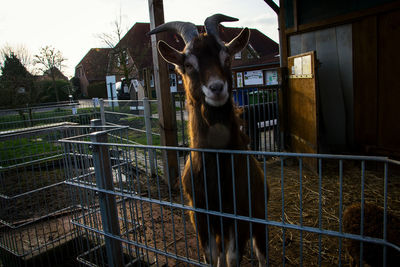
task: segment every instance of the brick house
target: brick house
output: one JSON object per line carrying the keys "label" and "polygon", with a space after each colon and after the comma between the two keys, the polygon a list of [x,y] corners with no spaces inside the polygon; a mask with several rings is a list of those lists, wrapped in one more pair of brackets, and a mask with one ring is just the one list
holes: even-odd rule
{"label": "brick house", "polygon": [[110,48],[91,48],[88,52],[77,65],[75,68],[75,77],[80,78],[80,84],[82,92],[84,96],[88,96],[88,92],[87,89],[88,85],[99,82],[105,82],[105,77],[107,73],[109,58]]}

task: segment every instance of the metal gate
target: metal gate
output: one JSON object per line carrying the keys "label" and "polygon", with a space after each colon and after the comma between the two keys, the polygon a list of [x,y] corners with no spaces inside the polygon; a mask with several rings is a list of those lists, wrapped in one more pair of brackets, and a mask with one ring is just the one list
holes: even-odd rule
{"label": "metal gate", "polygon": [[[65,163],[68,167],[67,184],[71,186],[73,199],[78,200],[72,222],[85,238],[79,250],[86,250],[78,258],[80,262],[90,266],[165,266],[184,265],[209,266],[204,263],[198,236],[187,216],[188,212],[220,217],[222,222],[226,219],[249,225],[250,229],[256,224],[263,224],[267,230],[266,265],[272,266],[344,266],[351,258],[344,252],[347,247],[359,252],[352,258],[369,260],[372,247],[375,258],[385,265],[400,253],[399,240],[393,240],[393,226],[388,222],[400,215],[400,196],[399,162],[382,157],[375,157],[265,152],[208,150],[196,150],[185,148],[134,145],[126,142],[127,126],[61,140],[65,150]],[[233,168],[231,164],[221,165],[219,160],[223,157],[233,158],[237,155],[244,155],[243,168],[250,169],[249,158],[256,155],[264,172],[264,179],[269,182],[270,192],[265,218],[256,218],[218,210],[201,209],[187,205],[180,180],[175,184],[162,173],[161,156],[166,149],[177,154],[178,163],[182,170],[185,160],[191,160],[190,152],[195,151],[201,154],[215,156],[217,172],[223,168]],[[354,212],[354,231],[346,227],[344,211],[355,203],[359,205],[359,218]],[[250,242],[239,266],[251,266],[256,264],[254,248]],[[310,170],[302,163],[309,158],[317,160],[318,170]],[[268,198],[266,188],[249,188],[249,193],[261,190],[264,194],[263,203]],[[375,232],[371,231],[371,217],[377,217],[379,222]],[[371,216],[369,209],[370,205],[381,211],[381,215]],[[155,175],[151,175],[149,157],[155,162]],[[228,181],[218,181],[222,184]]]}

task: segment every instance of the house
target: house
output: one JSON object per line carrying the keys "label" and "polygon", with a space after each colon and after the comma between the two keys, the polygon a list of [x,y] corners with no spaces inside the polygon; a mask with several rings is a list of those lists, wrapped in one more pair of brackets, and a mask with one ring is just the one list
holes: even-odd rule
{"label": "house", "polygon": [[[79,78],[80,82],[81,89],[84,96],[89,96],[87,88],[90,84],[93,84],[101,82],[105,82],[105,77],[107,73],[109,58],[110,48],[91,48],[88,52],[77,65],[75,68],[75,77]],[[103,89],[106,90],[106,88]]]}
{"label": "house", "polygon": [[301,0],[281,0],[279,7],[271,1],[266,1],[279,15],[281,62],[282,71],[287,73],[280,103],[281,130],[285,138],[287,149],[297,152],[328,153],[351,153],[374,154],[396,157],[400,156],[400,124],[398,120],[400,92],[400,80],[398,76],[398,62],[400,62],[400,54],[396,52],[400,41],[400,1],[388,0],[373,0],[365,1],[347,0],[323,1]]}
{"label": "house", "polygon": [[[89,83],[100,81],[104,81],[106,75],[116,75],[116,81],[120,81],[124,76],[120,67],[121,63],[125,64],[128,72],[129,78],[139,81],[144,87],[150,97],[155,97],[154,79],[152,74],[153,64],[150,37],[145,34],[150,31],[150,23],[135,23],[133,26],[113,49],[91,49],[76,67],[76,77],[80,77],[82,88],[86,88]],[[248,47],[241,53],[235,56],[232,65],[235,76],[237,72],[241,74],[247,71],[264,71],[269,68],[275,70],[279,65],[279,45],[256,29],[251,29],[251,35]],[[170,88],[172,92],[184,90],[181,78],[174,71],[174,66],[169,64],[170,76]],[[226,27],[220,25],[220,31],[221,39],[226,42],[231,41],[243,29]],[[184,49],[184,43],[180,36],[172,34],[168,34],[165,41],[178,50]],[[198,26],[199,32],[204,32],[204,26]],[[144,97],[144,92],[138,92],[140,98]],[[118,54],[122,51],[122,57],[114,54]],[[235,86],[239,86],[236,83],[237,79],[235,79]],[[121,62],[121,57],[126,62]]]}
{"label": "house", "polygon": [[[54,73],[55,80],[61,80],[68,81],[68,78],[56,67],[52,67],[52,69]],[[35,76],[35,78],[37,81],[52,80],[51,73],[50,69],[43,73],[43,75],[39,75]]]}

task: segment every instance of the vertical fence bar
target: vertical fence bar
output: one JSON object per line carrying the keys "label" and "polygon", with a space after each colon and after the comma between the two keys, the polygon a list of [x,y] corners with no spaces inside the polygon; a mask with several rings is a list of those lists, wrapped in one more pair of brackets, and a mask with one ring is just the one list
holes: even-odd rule
{"label": "vertical fence bar", "polygon": [[[386,243],[387,240],[387,201],[388,195],[387,197],[388,191],[388,164],[386,161],[384,164],[384,205],[383,224],[383,238]],[[383,250],[383,266],[387,266],[387,247],[388,246],[384,245]]]}
{"label": "vertical fence bar", "polygon": [[101,118],[102,125],[106,125],[105,113],[104,106],[104,100],[102,99],[99,100],[100,106],[100,120]]}
{"label": "vertical fence bar", "polygon": [[[300,211],[300,216],[299,220],[300,224],[300,227],[303,227],[303,159],[301,156],[299,159],[299,195],[300,201],[299,205]],[[304,231],[300,230],[300,266],[303,266],[303,232]]]}
{"label": "vertical fence bar", "polygon": [[[147,145],[152,145],[152,134],[151,115],[151,109],[149,101],[147,97],[143,97],[144,115],[145,121],[146,135]],[[148,152],[149,152],[149,156],[150,172],[151,176],[155,176],[154,151],[153,149],[149,149]]]}
{"label": "vertical fence bar", "polygon": [[[364,159],[361,163],[361,213],[360,218],[361,216],[360,229],[360,233],[361,237],[364,237],[364,219],[365,191],[364,193],[365,187],[365,163]],[[364,266],[363,265],[363,258],[364,244],[362,240],[360,242],[360,267]]]}
{"label": "vertical fence bar", "polygon": [[[318,220],[319,230],[322,230],[322,160],[320,157],[318,160]],[[322,236],[320,232],[318,235],[318,266],[321,266],[322,258]]]}
{"label": "vertical fence bar", "polygon": [[[342,212],[343,206],[343,160],[340,160],[339,163],[339,208],[339,233],[342,234],[343,230]],[[339,259],[338,266],[341,267],[342,265],[342,239],[343,238],[339,237]]]}
{"label": "vertical fence bar", "polygon": [[[99,189],[113,191],[113,181],[110,157],[108,147],[103,145],[93,144],[93,157],[96,181],[96,185]],[[120,230],[118,220],[118,214],[115,196],[100,191],[99,196],[100,211],[103,227],[103,231],[107,234],[118,236],[120,235]],[[112,238],[106,235],[105,238],[106,252],[107,254],[108,266],[113,267],[118,267],[123,266],[122,251],[122,246],[121,241]],[[92,142],[101,143],[107,143],[107,133],[103,132],[95,132],[90,134]]]}

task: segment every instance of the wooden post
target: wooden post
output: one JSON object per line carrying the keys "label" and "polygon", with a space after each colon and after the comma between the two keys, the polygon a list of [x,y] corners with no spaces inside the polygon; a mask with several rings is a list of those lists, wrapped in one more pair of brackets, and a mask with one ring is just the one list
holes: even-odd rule
{"label": "wooden post", "polygon": [[280,6],[278,15],[279,35],[280,61],[280,70],[281,83],[279,95],[279,121],[281,150],[284,150],[289,142],[288,138],[289,128],[288,120],[287,115],[287,92],[288,88],[287,79],[288,71],[287,67],[288,65],[288,51],[286,30],[285,13],[286,12],[284,2],[283,0],[280,0]]}
{"label": "wooden post", "polygon": [[[172,104],[169,82],[168,64],[162,58],[159,54],[157,48],[157,36],[164,40],[165,33],[159,33],[159,34],[151,36],[152,50],[154,73],[154,80],[158,104],[158,109],[161,138],[161,145],[170,146],[177,146],[176,136],[177,134],[176,119],[175,111]],[[173,185],[175,185],[176,178],[178,177],[178,172],[177,155],[176,151],[165,151],[163,154],[164,178]],[[150,30],[154,29],[155,27],[164,23],[163,0],[148,0],[149,5],[150,23]]]}

